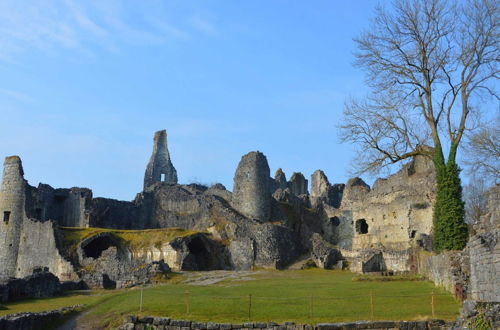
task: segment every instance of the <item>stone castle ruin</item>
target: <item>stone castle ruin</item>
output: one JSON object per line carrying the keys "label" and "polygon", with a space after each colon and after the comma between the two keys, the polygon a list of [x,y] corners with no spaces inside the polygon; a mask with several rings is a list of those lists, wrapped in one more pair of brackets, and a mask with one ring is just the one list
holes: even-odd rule
{"label": "stone castle ruin", "polygon": [[[323,268],[348,268],[354,272],[403,273],[420,271],[419,252],[432,250],[432,213],[435,196],[434,169],[431,160],[418,156],[398,172],[386,178],[377,180],[372,187],[356,177],[343,184],[331,184],[323,170],[312,173],[310,193],[307,180],[302,173],[293,173],[289,180],[280,168],[272,179],[266,156],[257,150],[243,156],[235,171],[233,191],[228,191],[221,183],[208,187],[197,184],[179,184],[167,147],[167,135],[165,130],[155,133],[152,154],[145,172],[143,191],[137,194],[133,201],[121,201],[103,198],[93,198],[91,190],[86,188],[55,189],[45,183],[34,187],[24,181],[21,160],[16,155],[5,159],[0,198],[0,279],[27,276],[40,266],[46,267],[61,280],[83,280],[87,286],[111,288],[132,286],[147,281],[170,270],[249,269],[253,267],[278,268],[314,263]],[[149,242],[149,235],[157,235],[158,240]],[[493,217],[498,220],[498,209]],[[494,242],[492,249],[499,252]]]}

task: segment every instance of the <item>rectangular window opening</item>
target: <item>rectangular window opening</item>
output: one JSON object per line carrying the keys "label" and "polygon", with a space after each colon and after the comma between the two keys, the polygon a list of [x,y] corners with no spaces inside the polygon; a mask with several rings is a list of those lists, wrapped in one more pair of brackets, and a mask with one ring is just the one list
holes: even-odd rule
{"label": "rectangular window opening", "polygon": [[4,214],[3,221],[8,224],[10,219],[10,216],[11,212],[9,211],[4,211]]}
{"label": "rectangular window opening", "polygon": [[165,182],[166,178],[166,176],[163,172],[161,175],[161,180],[159,181],[164,182]]}

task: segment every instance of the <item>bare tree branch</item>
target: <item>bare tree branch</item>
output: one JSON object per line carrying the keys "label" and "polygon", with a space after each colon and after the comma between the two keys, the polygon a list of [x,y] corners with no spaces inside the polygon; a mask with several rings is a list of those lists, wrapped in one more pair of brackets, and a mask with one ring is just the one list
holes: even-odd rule
{"label": "bare tree branch", "polygon": [[435,153],[445,160],[443,146],[449,146],[448,161],[455,161],[457,150],[465,131],[472,128],[468,123],[472,108],[481,113],[479,98],[488,95],[499,101],[495,80],[499,74],[498,64],[500,57],[499,45],[500,11],[498,0],[473,0],[457,3],[444,0],[395,0],[391,11],[381,7],[376,8],[374,20],[369,30],[356,39],[357,48],[355,65],[365,70],[368,84],[372,92],[364,101],[353,99],[346,102],[344,109],[344,122],[340,125],[342,141],[358,144],[359,149],[358,172],[368,171],[372,172],[416,155],[429,154],[429,149],[421,147],[425,144],[431,144]]}

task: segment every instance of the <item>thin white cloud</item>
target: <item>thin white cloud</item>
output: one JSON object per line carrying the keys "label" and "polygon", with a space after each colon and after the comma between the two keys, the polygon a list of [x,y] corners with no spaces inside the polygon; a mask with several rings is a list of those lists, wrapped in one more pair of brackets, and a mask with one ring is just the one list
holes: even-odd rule
{"label": "thin white cloud", "polygon": [[14,90],[4,89],[0,88],[0,95],[2,95],[15,99],[19,101],[27,102],[31,101],[31,97],[21,92],[15,91]]}
{"label": "thin white cloud", "polygon": [[141,2],[132,3],[121,0],[83,2],[72,0],[58,0],[54,1],[38,0],[29,1],[7,0],[0,0],[0,61],[5,62],[10,60],[14,62],[17,54],[35,49],[49,54],[56,53],[61,50],[68,49],[85,54],[91,54],[97,49],[105,49],[109,51],[116,51],[124,45],[160,44],[174,40],[188,40],[191,36],[190,30],[200,32],[204,34],[213,34],[217,31],[214,26],[206,20],[199,17],[182,21],[182,16],[166,20],[168,12],[166,8],[151,4],[146,5]]}
{"label": "thin white cloud", "polygon": [[174,26],[165,22],[157,20],[158,21],[154,21],[154,23],[160,31],[164,32],[167,36],[176,39],[186,40],[190,38],[191,36],[189,33]]}
{"label": "thin white cloud", "polygon": [[207,35],[212,36],[216,35],[218,32],[214,25],[206,18],[202,16],[198,14],[193,16],[189,20],[191,24],[197,31]]}

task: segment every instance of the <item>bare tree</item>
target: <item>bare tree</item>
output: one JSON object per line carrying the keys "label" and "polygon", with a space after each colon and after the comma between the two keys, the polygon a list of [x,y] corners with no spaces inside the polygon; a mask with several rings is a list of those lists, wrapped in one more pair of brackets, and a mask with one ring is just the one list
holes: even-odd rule
{"label": "bare tree", "polygon": [[485,125],[472,134],[471,135],[465,146],[465,153],[466,155],[465,162],[468,167],[468,172],[474,176],[483,178],[494,183],[500,183],[500,112],[495,119],[495,120]]}
{"label": "bare tree", "polygon": [[[471,111],[479,111],[480,107],[473,107],[479,96],[491,95],[498,100],[493,81],[498,78],[499,44],[499,31],[500,21],[498,0],[470,0],[461,6],[444,0],[404,0],[393,2],[392,12],[383,7],[377,7],[372,27],[355,40],[358,48],[355,64],[365,70],[367,77],[366,82],[373,92],[363,100],[352,99],[347,101],[344,110],[344,120],[341,126],[341,139],[346,142],[353,142],[358,145],[359,159],[356,163],[359,172],[374,172],[388,165],[406,160],[416,155],[425,155],[437,157],[444,163],[444,145],[448,147],[448,161],[455,161],[457,150],[465,131],[472,127],[468,121]],[[428,148],[420,148],[425,144],[431,144],[436,150],[432,153]],[[442,139],[447,139],[446,143],[442,144]]]}
{"label": "bare tree", "polygon": [[464,188],[464,196],[466,216],[466,223],[473,224],[479,222],[480,218],[487,213],[487,207],[488,191],[486,181],[480,177],[473,176],[470,179],[468,184]]}
{"label": "bare tree", "polygon": [[378,7],[369,30],[356,39],[357,49],[355,64],[366,72],[366,82],[372,91],[365,99],[350,99],[345,104],[343,121],[341,125],[341,137],[344,142],[352,142],[358,145],[358,158],[356,164],[358,172],[375,172],[389,165],[408,160],[417,154],[431,157],[436,168],[437,195],[434,210],[434,245],[437,250],[463,248],[467,239],[467,227],[464,222],[464,205],[458,167],[456,163],[457,152],[466,131],[473,128],[472,113],[480,114],[484,96],[491,96],[496,103],[499,99],[494,85],[499,76],[500,3],[496,0],[473,0],[457,2],[444,0],[393,0],[391,9]]}

